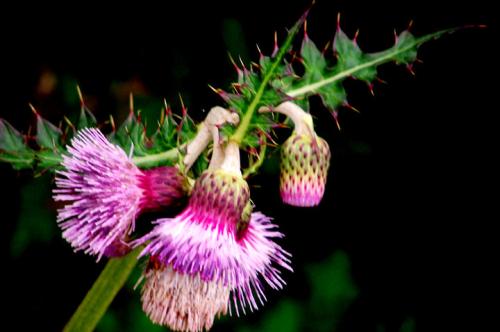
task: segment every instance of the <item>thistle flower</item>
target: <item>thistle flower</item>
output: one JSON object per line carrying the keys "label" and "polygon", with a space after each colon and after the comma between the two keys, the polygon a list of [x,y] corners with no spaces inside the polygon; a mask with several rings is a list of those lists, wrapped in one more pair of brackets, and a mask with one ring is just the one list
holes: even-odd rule
{"label": "thistle flower", "polygon": [[290,102],[285,102],[273,109],[265,108],[261,108],[260,112],[273,111],[282,113],[290,117],[294,123],[295,127],[294,131],[290,137],[284,142],[281,149],[280,182],[280,191],[281,197],[284,203],[294,206],[307,207],[315,206],[319,204],[324,194],[330,160],[330,151],[328,143],[316,134],[313,127],[312,117],[298,106]]}
{"label": "thistle flower", "polygon": [[142,212],[174,204],[184,196],[186,191],[184,178],[176,167],[161,167],[149,170],[141,170],[135,166],[130,157],[119,147],[110,143],[98,129],[88,128],[78,132],[68,148],[69,155],[64,155],[62,165],[65,169],[57,172],[55,181],[54,200],[66,202],[65,206],[59,210],[57,220],[63,230],[63,236],[77,251],[82,250],[89,254],[97,255],[99,260],[103,255],[110,257],[123,255],[132,249],[127,242],[128,236],[134,229],[136,217]]}
{"label": "thistle flower", "polygon": [[[238,316],[240,306],[244,313],[247,306],[252,310],[258,308],[257,299],[262,305],[265,298],[261,276],[273,289],[281,289],[285,283],[275,265],[291,270],[289,256],[274,240],[283,236],[269,218],[258,212],[251,214],[250,194],[248,185],[240,173],[239,148],[235,143],[229,143],[224,152],[224,159],[220,167],[213,167],[202,174],[195,183],[188,205],[184,211],[173,219],[160,219],[152,232],[137,242],[148,243],[141,255],[151,255],[159,268],[154,269],[148,268],[145,274],[146,281],[142,291],[143,308],[153,322],[186,331],[199,331],[211,328],[215,314],[225,313],[228,308],[231,313],[231,306],[228,302],[231,291],[233,304]],[[165,296],[157,294],[169,294]]]}

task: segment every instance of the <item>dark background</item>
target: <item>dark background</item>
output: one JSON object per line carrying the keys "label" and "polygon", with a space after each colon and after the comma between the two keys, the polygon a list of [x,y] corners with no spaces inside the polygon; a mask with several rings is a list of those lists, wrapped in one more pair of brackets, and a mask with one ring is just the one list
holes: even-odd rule
{"label": "dark background", "polygon": [[[362,114],[340,111],[341,133],[318,101],[313,101],[318,133],[329,141],[333,154],[327,190],[320,208],[301,209],[280,205],[277,176],[264,172],[250,181],[257,209],[273,216],[287,237],[282,243],[294,255],[295,274],[284,274],[289,284],[283,292],[269,292],[269,303],[260,312],[216,322],[214,330],[313,331],[404,331],[451,330],[455,324],[478,330],[488,316],[480,295],[489,294],[485,268],[495,262],[489,259],[494,233],[487,226],[499,218],[490,213],[496,192],[493,159],[497,152],[497,123],[492,115],[498,111],[498,53],[492,49],[498,41],[494,11],[483,1],[461,3],[430,1],[365,4],[351,1],[318,1],[309,15],[309,36],[321,47],[334,36],[337,12],[342,12],[342,28],[351,37],[360,28],[359,43],[364,51],[377,51],[391,46],[394,29],[401,31],[413,20],[412,32],[419,36],[440,29],[471,24],[487,24],[488,29],[467,29],[422,46],[414,78],[403,68],[392,64],[381,67],[380,75],[389,85],[376,84],[374,98],[361,82],[346,82],[349,100]],[[107,8],[87,5],[10,9],[1,10],[0,116],[26,132],[34,120],[27,104],[31,101],[44,116],[55,122],[78,109],[73,86],[79,83],[93,112],[102,121],[111,113],[119,120],[126,115],[128,94],[131,90],[140,101],[168,99],[176,108],[180,91],[194,118],[201,118],[201,111],[221,102],[206,85],[225,87],[235,77],[226,52],[256,60],[255,44],[270,52],[274,30],[281,36],[303,12],[309,2],[252,1],[203,4],[185,0],[175,5],[117,5]],[[2,300],[7,307],[1,311],[3,326],[15,326],[15,330],[60,330],[104,266],[81,254],[73,254],[56,226],[54,206],[50,198],[51,176],[32,179],[31,172],[17,172],[0,163],[1,205]],[[138,294],[128,285],[120,294],[98,328],[102,331],[138,331],[154,329],[140,312]],[[483,314],[477,319],[470,319],[474,310]]]}

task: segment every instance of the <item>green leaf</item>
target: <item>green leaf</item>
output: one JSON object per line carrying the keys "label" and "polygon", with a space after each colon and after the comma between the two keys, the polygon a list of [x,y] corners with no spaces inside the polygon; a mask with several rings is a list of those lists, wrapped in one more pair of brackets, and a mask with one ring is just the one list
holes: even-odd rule
{"label": "green leaf", "polygon": [[[372,70],[378,66],[391,61],[398,63],[408,63],[415,60],[418,47],[428,41],[456,31],[456,28],[453,28],[440,31],[417,38],[413,37],[410,33],[406,31],[400,34],[398,40],[394,46],[388,50],[376,53],[367,54],[356,61],[352,62],[340,60],[339,65],[342,67],[340,71],[337,67],[323,78],[316,81],[305,84],[301,82],[293,89],[287,92],[289,96],[294,97],[313,94],[320,93],[322,87],[329,86],[336,84],[351,76],[359,75],[363,78],[370,78],[372,74],[361,74],[367,70]],[[341,38],[341,41],[337,42],[339,49],[345,51],[346,49],[352,51]]]}
{"label": "green leaf", "polygon": [[38,168],[43,170],[45,169],[49,169],[53,170],[60,167],[60,165],[63,160],[61,153],[58,152],[53,150],[41,150],[36,153],[36,155],[38,162],[37,166]]}
{"label": "green leaf", "polygon": [[89,128],[96,127],[97,125],[97,121],[95,117],[85,105],[82,105],[78,121],[77,128],[79,130],[85,128]]}
{"label": "green leaf", "polygon": [[15,151],[22,150],[26,148],[23,137],[12,125],[6,121],[0,118],[0,150]]}
{"label": "green leaf", "polygon": [[6,121],[0,118],[0,161],[10,163],[14,169],[18,170],[32,167],[34,160],[34,152],[25,144],[23,136],[11,125]]}
{"label": "green leaf", "polygon": [[301,49],[301,56],[303,60],[303,64],[305,68],[305,73],[303,79],[307,81],[314,81],[322,78],[323,74],[326,69],[326,61],[323,54],[319,50],[309,37],[306,35],[303,41]]}
{"label": "green leaf", "polygon": [[137,256],[143,248],[141,247],[135,249],[127,255],[121,258],[114,258],[110,259],[96,281],[83,300],[69,321],[64,328],[64,332],[88,332],[93,331],[98,323],[117,294],[124,284],[137,263]]}
{"label": "green leaf", "polygon": [[[346,70],[359,65],[367,61],[367,57],[362,51],[356,42],[356,41],[349,39],[345,33],[339,28],[335,36],[333,45],[333,49],[337,57],[337,70]],[[369,82],[373,81],[376,77],[377,73],[376,67],[369,67],[354,73],[352,76],[358,79]]]}
{"label": "green leaf", "polygon": [[37,131],[36,140],[39,146],[43,148],[51,149],[55,149],[59,148],[60,138],[62,134],[61,130],[48,121],[44,119],[38,113],[36,114],[37,120]]}

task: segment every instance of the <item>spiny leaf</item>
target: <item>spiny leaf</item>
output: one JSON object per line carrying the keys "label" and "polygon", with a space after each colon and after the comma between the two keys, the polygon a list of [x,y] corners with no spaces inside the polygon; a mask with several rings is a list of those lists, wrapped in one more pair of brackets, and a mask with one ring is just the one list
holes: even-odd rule
{"label": "spiny leaf", "polygon": [[86,128],[96,127],[97,123],[97,121],[95,117],[85,105],[82,105],[78,121],[77,128],[79,130]]}
{"label": "spiny leaf", "polygon": [[0,118],[0,150],[9,151],[16,151],[21,150],[26,148],[23,137],[12,125],[6,121]]}
{"label": "spiny leaf", "polygon": [[51,123],[42,117],[40,114],[36,113],[37,121],[36,125],[37,129],[36,140],[38,145],[43,148],[52,149],[57,149],[60,145],[60,138],[62,134],[62,131]]}
{"label": "spiny leaf", "polygon": [[23,136],[11,125],[6,121],[0,118],[0,161],[6,162],[11,164],[13,168],[18,170],[32,167],[34,160],[34,152],[25,144]]}
{"label": "spiny leaf", "polygon": [[41,150],[36,153],[36,157],[38,162],[37,164],[37,168],[41,171],[48,169],[55,169],[60,167],[60,163],[61,163],[63,159],[61,153],[53,150]]}
{"label": "spiny leaf", "polygon": [[[337,62],[330,70],[327,65],[325,70],[324,62],[319,60],[320,53],[313,43],[307,40],[303,44],[301,55],[304,59],[304,68],[305,72],[302,78],[298,80],[294,88],[286,93],[292,97],[299,97],[319,94],[325,105],[336,115],[338,106],[347,105],[347,96],[341,82],[349,77],[353,77],[365,81],[371,85],[377,74],[377,67],[388,62],[411,65],[416,59],[418,47],[430,40],[452,32],[457,29],[450,29],[444,30],[418,38],[414,37],[409,31],[403,31],[397,38],[395,45],[388,50],[376,53],[363,53],[355,41],[348,38],[342,30],[338,28],[333,45],[334,52],[337,56]],[[302,99],[300,104],[307,104],[307,101]]]}
{"label": "spiny leaf", "polygon": [[[303,23],[307,15],[307,11],[302,17],[289,31],[285,40],[279,49],[275,49],[272,56],[273,59],[270,65],[265,67],[266,71],[261,71],[260,82],[255,83],[255,93],[251,94],[251,98],[246,98],[248,103],[245,109],[239,110],[241,113],[241,120],[240,124],[236,130],[231,136],[231,139],[240,143],[244,147],[248,145],[252,147],[251,142],[245,141],[247,131],[251,126],[253,120],[264,116],[255,113],[259,106],[264,105],[262,99],[265,93],[270,87],[269,83],[277,76],[278,69],[282,68],[281,65],[286,53],[291,49],[292,42],[300,27]],[[270,128],[258,128],[265,131]],[[252,76],[253,79],[256,76]]]}

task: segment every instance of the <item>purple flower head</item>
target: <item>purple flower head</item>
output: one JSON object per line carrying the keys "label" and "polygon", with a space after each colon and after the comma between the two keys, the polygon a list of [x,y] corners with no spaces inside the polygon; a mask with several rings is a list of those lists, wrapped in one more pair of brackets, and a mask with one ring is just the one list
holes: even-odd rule
{"label": "purple flower head", "polygon": [[[185,292],[174,286],[178,280],[199,280],[207,285],[217,285],[232,292],[232,303],[238,315],[240,307],[245,313],[245,308],[257,309],[259,301],[262,305],[265,300],[264,289],[261,278],[274,289],[281,289],[285,283],[276,265],[291,271],[289,254],[273,241],[284,236],[277,231],[271,219],[258,212],[251,213],[250,195],[248,185],[241,175],[239,168],[239,154],[238,147],[227,147],[223,164],[220,168],[207,170],[197,179],[186,209],[174,218],[158,220],[155,228],[137,243],[148,243],[141,255],[149,255],[155,258],[163,268],[173,271],[172,278],[176,278],[170,285],[169,292]],[[197,315],[196,309],[177,306],[174,311],[181,311],[186,315]],[[151,313],[164,310],[163,306],[151,303],[143,303],[143,307],[157,306],[156,310],[145,311],[152,317]],[[174,327],[168,319],[158,323]],[[233,166],[231,160],[237,152],[237,161]],[[151,297],[143,298],[143,301],[149,301]],[[218,297],[214,297],[213,301],[217,301]]]}
{"label": "purple flower head", "polygon": [[82,250],[92,255],[113,257],[126,254],[131,248],[127,242],[128,236],[134,229],[136,218],[142,211],[172,204],[184,195],[184,179],[175,167],[164,167],[143,171],[136,167],[131,160],[121,148],[110,143],[97,128],[80,130],[67,148],[69,155],[64,155],[62,165],[66,169],[56,172],[56,188],[54,192],[54,200],[66,202],[65,206],[59,210],[57,220],[63,231],[63,236],[77,251]]}

